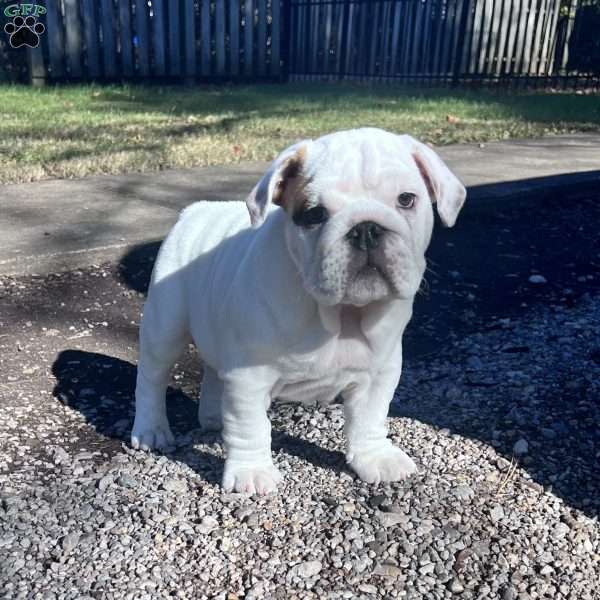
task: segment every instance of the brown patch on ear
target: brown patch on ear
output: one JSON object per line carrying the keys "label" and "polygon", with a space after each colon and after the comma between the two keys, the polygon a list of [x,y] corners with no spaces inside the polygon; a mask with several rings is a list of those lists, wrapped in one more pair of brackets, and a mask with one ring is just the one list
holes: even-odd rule
{"label": "brown patch on ear", "polygon": [[287,159],[281,169],[279,179],[277,182],[273,193],[272,202],[292,212],[296,211],[298,206],[303,205],[307,199],[305,188],[309,181],[303,174],[303,170],[306,153],[305,148],[300,148],[294,155]]}
{"label": "brown patch on ear", "polygon": [[431,201],[435,203],[438,199],[440,194],[440,189],[435,180],[431,177],[429,172],[431,168],[427,163],[426,159],[415,150],[412,155],[427,188]]}

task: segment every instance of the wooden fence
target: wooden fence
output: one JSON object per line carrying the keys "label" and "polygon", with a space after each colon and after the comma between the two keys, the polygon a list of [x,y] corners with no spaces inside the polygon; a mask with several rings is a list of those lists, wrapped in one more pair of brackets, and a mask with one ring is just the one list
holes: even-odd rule
{"label": "wooden fence", "polygon": [[578,0],[291,0],[291,42],[289,74],[294,79],[333,78],[427,81],[460,81],[545,79],[569,76],[588,77],[587,73],[569,73],[568,65],[574,18],[578,8]]}
{"label": "wooden fence", "polygon": [[237,78],[258,79],[279,78],[281,74],[280,39],[280,0],[47,0],[46,30],[39,48],[32,51],[33,77],[56,81],[69,80],[169,80],[205,78]]}
{"label": "wooden fence", "polygon": [[[600,60],[599,28],[590,24],[594,14],[600,27],[600,0],[46,0],[45,29],[40,47],[29,52],[29,73],[33,81],[212,80],[268,80],[329,78],[344,79],[407,80],[412,82],[553,81],[570,77],[571,82],[598,80]],[[598,56],[588,57],[591,47]],[[590,39],[576,41],[584,34]]]}

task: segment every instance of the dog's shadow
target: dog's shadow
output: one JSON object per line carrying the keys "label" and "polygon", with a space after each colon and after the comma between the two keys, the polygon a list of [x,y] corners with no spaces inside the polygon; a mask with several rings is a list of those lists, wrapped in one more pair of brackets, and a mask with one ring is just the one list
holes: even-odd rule
{"label": "dog's shadow", "polygon": [[[135,409],[135,397],[136,367],[128,361],[98,353],[75,350],[65,350],[59,354],[51,369],[57,382],[52,393],[60,402],[80,412],[97,433],[124,444],[129,444]],[[187,464],[209,483],[219,483],[222,478],[224,462],[220,456],[194,448],[191,452],[189,446],[192,440],[210,444],[221,441],[221,434],[210,432],[200,433],[197,418],[198,403],[180,389],[169,387],[167,391],[167,409],[170,425],[177,439],[185,441],[170,455],[175,459]],[[281,451],[337,473],[347,471],[344,455],[338,451],[329,450],[302,438],[295,437],[273,426],[272,437],[272,448],[275,453]]]}

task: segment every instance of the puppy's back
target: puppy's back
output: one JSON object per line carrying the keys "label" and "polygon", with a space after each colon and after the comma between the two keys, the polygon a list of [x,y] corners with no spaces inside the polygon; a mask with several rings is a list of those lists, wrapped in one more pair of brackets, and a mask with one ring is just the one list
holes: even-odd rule
{"label": "puppy's back", "polygon": [[250,221],[246,207],[243,202],[217,202],[201,201],[191,205],[182,211],[177,222],[162,243],[153,272],[152,283],[156,283],[189,265],[199,256],[210,252],[225,239],[250,226]]}

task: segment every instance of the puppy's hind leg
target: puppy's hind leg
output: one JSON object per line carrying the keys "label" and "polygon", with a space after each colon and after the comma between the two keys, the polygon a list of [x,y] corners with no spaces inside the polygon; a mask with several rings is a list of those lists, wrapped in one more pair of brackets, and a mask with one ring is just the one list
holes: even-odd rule
{"label": "puppy's hind leg", "polygon": [[222,399],[224,387],[215,370],[205,365],[199,401],[198,418],[202,431],[221,431],[223,426],[222,413]]}
{"label": "puppy's hind leg", "polygon": [[154,448],[167,449],[174,446],[174,438],[168,422],[165,396],[172,366],[184,350],[189,340],[186,330],[182,307],[172,300],[168,302],[161,301],[160,294],[151,289],[144,309],[144,313],[140,327],[140,348],[136,387],[136,410],[131,439],[132,448],[146,450]]}

